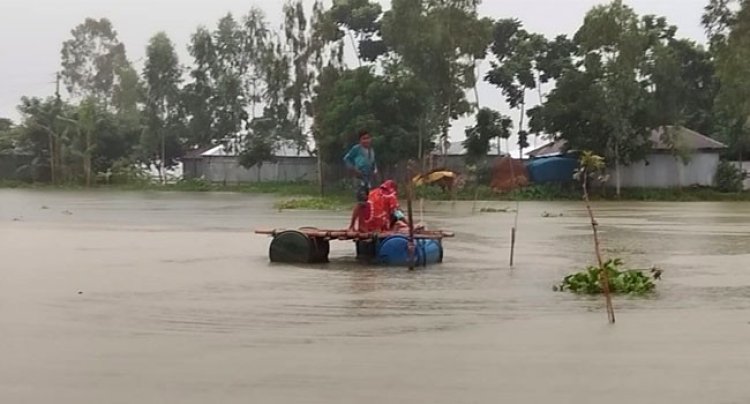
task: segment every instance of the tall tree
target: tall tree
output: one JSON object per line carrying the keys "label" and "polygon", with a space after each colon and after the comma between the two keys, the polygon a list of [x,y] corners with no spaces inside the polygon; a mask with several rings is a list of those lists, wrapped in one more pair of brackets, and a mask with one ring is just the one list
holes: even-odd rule
{"label": "tall tree", "polygon": [[217,138],[214,127],[215,113],[215,102],[216,86],[213,71],[216,61],[215,45],[210,30],[200,26],[192,36],[188,50],[193,58],[194,64],[190,72],[191,82],[186,85],[182,93],[182,100],[184,112],[188,120],[188,143],[190,147],[198,147],[210,145]]}
{"label": "tall tree", "polygon": [[249,100],[246,96],[243,74],[246,70],[242,41],[243,32],[232,14],[228,14],[219,20],[217,30],[213,33],[216,52],[216,64],[212,70],[216,86],[215,101],[215,119],[214,123],[217,139],[222,141],[230,148],[234,149],[239,141],[238,134],[244,127],[249,118],[248,110]]}
{"label": "tall tree", "polygon": [[466,157],[467,163],[472,165],[479,163],[486,159],[491,147],[491,142],[496,139],[507,139],[510,137],[513,124],[511,118],[504,116],[497,111],[487,108],[482,108],[477,112],[475,125],[466,129],[466,139],[463,143],[466,150]]}
{"label": "tall tree", "polygon": [[[256,115],[257,105],[265,101],[268,90],[269,69],[265,67],[273,63],[268,57],[273,46],[270,42],[271,33],[268,28],[264,15],[260,9],[253,8],[238,22],[231,13],[220,19],[214,32],[202,27],[193,34],[189,49],[194,61],[194,66],[190,74],[192,80],[185,88],[183,94],[183,106],[188,119],[191,146],[203,146],[221,141],[231,148],[236,148],[241,140],[239,134]],[[272,73],[283,75],[284,71]]]}
{"label": "tall tree", "polygon": [[418,149],[418,137],[419,123],[413,118],[424,113],[425,105],[422,101],[423,90],[421,81],[407,75],[395,76],[381,76],[373,74],[372,67],[363,67],[353,70],[348,70],[338,75],[333,71],[327,71],[323,78],[336,81],[332,87],[325,86],[325,92],[319,91],[315,101],[318,114],[316,118],[316,130],[320,131],[319,137],[320,141],[319,147],[329,163],[339,163],[342,156],[356,139],[356,133],[365,128],[379,135],[374,138],[374,144],[379,153],[379,165],[387,171],[398,163],[413,157]]}
{"label": "tall tree", "polygon": [[71,31],[72,38],[64,42],[62,48],[62,78],[69,92],[74,96],[93,97],[106,106],[111,105],[115,87],[121,79],[121,75],[129,73],[129,63],[126,57],[125,46],[117,39],[117,34],[109,20],[104,18],[99,20],[88,18]]}
{"label": "tall tree", "polygon": [[575,36],[579,61],[575,67],[564,70],[543,107],[530,111],[532,131],[545,130],[566,140],[569,147],[581,150],[591,150],[612,162],[615,168],[615,176],[618,196],[620,192],[619,166],[641,158],[651,146],[649,138],[653,129],[661,124],[659,117],[653,110],[653,90],[655,85],[652,66],[654,54],[674,37],[675,28],[667,24],[665,19],[648,16],[640,19],[634,11],[619,0],[615,0],[608,4],[595,7],[586,15],[584,23]]}
{"label": "tall tree", "polygon": [[542,77],[541,68],[536,62],[541,61],[549,45],[542,35],[531,33],[523,29],[520,21],[512,19],[496,21],[494,28],[492,49],[495,59],[492,63],[492,68],[487,74],[485,79],[492,84],[500,88],[510,108],[519,110],[518,138],[519,152],[522,157],[524,148],[528,147],[528,133],[525,129],[524,120],[526,113],[526,93],[538,88],[549,79],[546,75]]}
{"label": "tall tree", "polygon": [[720,131],[738,160],[742,161],[750,146],[750,77],[750,0],[712,0],[707,8],[703,20],[711,41],[712,49],[716,56],[717,77],[720,83],[720,87],[716,101],[716,113],[721,119],[719,126]]}
{"label": "tall tree", "polygon": [[146,89],[146,106],[145,110],[146,126],[141,142],[141,147],[146,159],[150,163],[159,161],[160,175],[163,182],[166,178],[165,168],[174,164],[174,158],[179,157],[178,150],[170,149],[171,153],[167,154],[167,145],[179,145],[178,131],[182,126],[180,120],[180,86],[182,73],[174,47],[170,39],[163,31],[152,36],[146,51],[146,60],[143,73]]}
{"label": "tall tree", "polygon": [[383,13],[382,6],[376,2],[368,0],[336,0],[325,16],[336,26],[329,37],[331,41],[348,37],[361,67],[363,61],[373,62],[387,51],[386,45],[380,36],[381,24],[380,19]]}
{"label": "tall tree", "polygon": [[0,118],[0,152],[5,150],[12,149],[15,145],[15,140],[12,131],[15,126],[13,121],[7,118]]}
{"label": "tall tree", "polygon": [[[440,129],[441,149],[446,149],[451,121],[470,112],[472,108],[465,95],[465,90],[473,87],[477,79],[474,67],[474,61],[484,59],[489,44],[491,40],[492,22],[487,18],[479,18],[476,8],[479,0],[393,0],[391,10],[385,13],[382,19],[382,35],[386,46],[416,77],[424,82],[429,89],[429,94],[423,101],[428,105],[425,114],[434,115]],[[423,122],[434,120],[427,116],[417,119]],[[427,138],[432,139],[433,133]]]}
{"label": "tall tree", "polygon": [[92,96],[83,100],[76,109],[74,116],[65,117],[59,118],[70,123],[75,129],[75,134],[72,138],[73,149],[73,153],[81,158],[82,168],[85,184],[88,188],[92,185],[94,177],[94,169],[93,162],[97,144],[97,128],[104,118],[104,112],[95,98]]}
{"label": "tall tree", "polygon": [[35,157],[35,165],[39,167],[43,166],[49,168],[49,178],[51,182],[57,183],[65,178],[70,180],[70,173],[67,167],[70,141],[69,132],[69,125],[60,118],[72,114],[74,107],[64,102],[58,97],[52,97],[45,99],[23,97],[18,109],[22,116],[22,124],[20,128],[20,139],[21,147],[32,153]]}
{"label": "tall tree", "polygon": [[112,100],[112,105],[122,123],[131,126],[137,126],[140,119],[140,112],[139,107],[142,103],[144,94],[143,85],[137,71],[129,64],[120,69],[118,72],[119,79],[113,89]]}
{"label": "tall tree", "polygon": [[681,39],[672,39],[654,47],[651,58],[645,72],[649,77],[653,104],[651,110],[655,113],[657,123],[661,125],[677,125],[684,126],[711,136],[715,130],[714,102],[718,89],[715,67],[711,54],[701,46],[689,40]]}
{"label": "tall tree", "polygon": [[307,116],[305,109],[311,95],[314,74],[311,70],[311,41],[308,29],[309,23],[302,0],[287,0],[283,5],[284,21],[284,36],[286,43],[286,49],[291,59],[292,73],[291,82],[286,90],[286,97],[291,103],[292,119],[296,124],[296,133],[292,136],[297,138],[298,145],[306,144],[305,136],[303,135]]}

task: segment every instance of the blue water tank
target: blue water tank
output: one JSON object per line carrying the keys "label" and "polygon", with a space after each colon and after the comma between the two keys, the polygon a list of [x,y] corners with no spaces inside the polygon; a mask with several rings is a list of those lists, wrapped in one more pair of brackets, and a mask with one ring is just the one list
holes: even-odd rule
{"label": "blue water tank", "polygon": [[538,184],[551,183],[565,183],[572,182],[575,170],[578,168],[579,163],[575,158],[569,157],[545,157],[531,160],[527,163],[527,167],[531,181]]}
{"label": "blue water tank", "polygon": [[[376,262],[383,265],[400,266],[409,266],[408,237],[401,235],[394,235],[380,240],[377,246],[376,257]],[[440,240],[420,239],[415,239],[415,248],[416,256],[414,262],[416,266],[421,266],[441,263],[443,259],[443,249]]]}

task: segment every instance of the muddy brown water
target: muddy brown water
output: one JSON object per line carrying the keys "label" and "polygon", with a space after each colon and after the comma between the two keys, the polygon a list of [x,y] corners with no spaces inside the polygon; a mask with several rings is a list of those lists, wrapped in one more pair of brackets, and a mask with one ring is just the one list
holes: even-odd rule
{"label": "muddy brown water", "polygon": [[[271,197],[233,194],[81,193],[0,190],[0,403],[616,403],[750,403],[750,203],[606,203],[597,205],[607,253],[623,257],[636,268],[657,265],[665,270],[658,294],[650,299],[615,298],[618,324],[607,326],[602,300],[552,292],[552,285],[582,263],[593,261],[590,233],[580,203],[521,203],[516,268],[508,269],[509,234],[514,215],[505,213],[472,214],[472,204],[430,204],[424,215],[429,226],[455,230],[457,238],[446,241],[446,263],[411,273],[401,269],[367,268],[352,264],[353,245],[343,242],[332,245],[332,264],[312,267],[272,265],[267,262],[268,238],[251,234],[254,227],[344,226],[349,212],[276,212]],[[508,202],[478,205],[514,208]],[[542,218],[543,211],[563,216]]]}

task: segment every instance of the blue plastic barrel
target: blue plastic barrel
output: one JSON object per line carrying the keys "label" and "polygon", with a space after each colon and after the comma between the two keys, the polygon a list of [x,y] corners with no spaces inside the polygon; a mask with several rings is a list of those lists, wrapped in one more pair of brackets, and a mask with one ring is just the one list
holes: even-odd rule
{"label": "blue plastic barrel", "polygon": [[531,160],[526,165],[531,181],[538,184],[553,183],[568,183],[573,181],[574,173],[579,164],[575,158],[567,157],[544,157]]}
{"label": "blue plastic barrel", "polygon": [[[409,266],[408,237],[400,235],[394,236],[390,236],[379,241],[376,251],[376,262],[381,265],[400,266]],[[415,253],[414,262],[415,266],[421,266],[441,263],[443,259],[443,249],[440,240],[420,239],[415,239]]]}

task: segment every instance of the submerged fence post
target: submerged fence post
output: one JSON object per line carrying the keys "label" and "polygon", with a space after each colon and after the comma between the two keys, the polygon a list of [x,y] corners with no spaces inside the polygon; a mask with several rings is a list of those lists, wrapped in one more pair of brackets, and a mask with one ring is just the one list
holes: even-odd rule
{"label": "submerged fence post", "polygon": [[514,265],[514,252],[516,237],[516,229],[514,226],[511,230],[511,240],[510,261],[510,267],[512,268]]}

